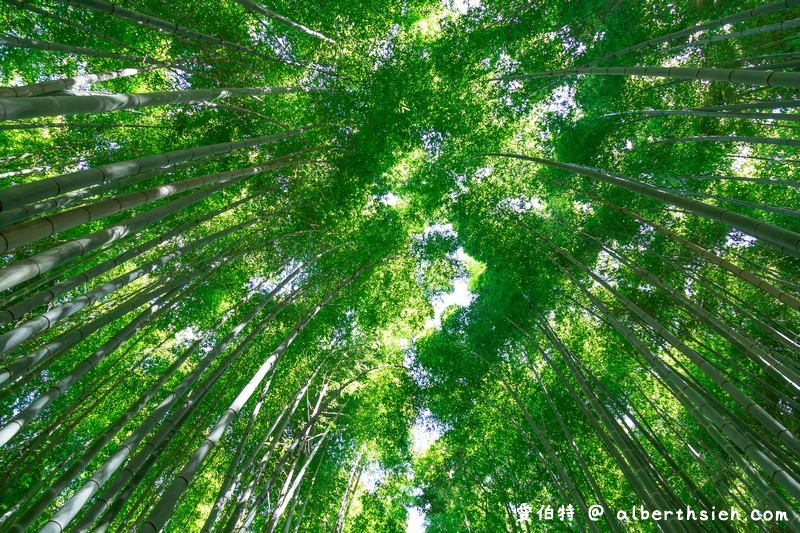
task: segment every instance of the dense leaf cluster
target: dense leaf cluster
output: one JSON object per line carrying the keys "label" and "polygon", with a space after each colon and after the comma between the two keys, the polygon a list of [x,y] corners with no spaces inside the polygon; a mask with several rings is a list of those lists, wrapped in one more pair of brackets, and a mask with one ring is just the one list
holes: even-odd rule
{"label": "dense leaf cluster", "polygon": [[[692,2],[407,0],[165,2],[161,0],[2,0],[0,46],[0,460],[0,529],[183,531],[404,531],[416,514],[430,531],[591,531],[796,530],[800,525],[800,420],[800,183],[797,179],[798,64],[796,2]],[[624,522],[614,512],[634,506],[664,510],[769,509],[786,517],[775,523]],[[573,520],[541,521],[535,509],[572,504]],[[598,522],[587,518],[592,504],[607,510]]]}

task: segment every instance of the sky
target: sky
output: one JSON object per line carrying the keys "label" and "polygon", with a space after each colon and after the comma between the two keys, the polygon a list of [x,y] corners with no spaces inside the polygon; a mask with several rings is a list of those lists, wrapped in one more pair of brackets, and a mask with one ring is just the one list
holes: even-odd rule
{"label": "sky", "polygon": [[[415,455],[419,455],[424,454],[433,443],[440,438],[442,434],[442,429],[435,422],[430,411],[424,408],[418,415],[411,432],[412,436],[412,449]],[[406,528],[406,533],[421,533],[426,531],[424,523],[425,515],[423,510],[417,507],[409,507]]]}
{"label": "sky", "polygon": [[468,289],[468,280],[465,278],[456,278],[454,281],[454,291],[449,293],[438,296],[432,302],[434,309],[434,316],[427,321],[427,326],[439,329],[441,326],[441,318],[443,313],[449,306],[454,305],[462,307],[468,306],[471,303],[474,296]]}
{"label": "sky", "polygon": [[407,509],[409,510],[406,533],[421,533],[426,531],[424,523],[424,515],[419,508],[415,507],[411,507]]}
{"label": "sky", "polygon": [[[415,454],[423,454],[437,440],[441,437],[443,429],[436,424],[429,410],[425,409],[419,413],[411,432],[412,436],[412,449]],[[454,291],[436,297],[432,303],[434,308],[434,317],[427,322],[430,327],[441,328],[441,316],[445,309],[451,305],[468,306],[475,296],[468,290],[468,280],[464,278],[455,278],[454,283]],[[406,533],[421,533],[426,531],[424,523],[425,515],[422,509],[415,507],[409,507]],[[462,262],[467,256],[460,248],[457,253]]]}

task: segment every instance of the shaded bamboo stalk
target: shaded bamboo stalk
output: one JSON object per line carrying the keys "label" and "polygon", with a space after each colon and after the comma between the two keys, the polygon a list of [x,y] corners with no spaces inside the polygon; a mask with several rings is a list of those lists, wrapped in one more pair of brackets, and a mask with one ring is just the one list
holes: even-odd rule
{"label": "shaded bamboo stalk", "polygon": [[712,136],[691,136],[668,139],[656,140],[649,143],[654,145],[687,142],[712,142],[723,143],[728,142],[772,145],[779,146],[800,147],[800,140],[796,139],[746,136]]}
{"label": "shaded bamboo stalk", "polygon": [[160,60],[101,50],[33,39],[28,39],[7,35],[0,37],[0,46],[63,52],[78,55],[93,57],[98,57],[114,59],[136,63],[153,64],[160,64]]}
{"label": "shaded bamboo stalk", "polygon": [[[703,357],[679,339],[639,306],[624,295],[570,254],[543,235],[529,227],[528,229],[554,250],[580,269],[588,276],[596,281],[610,293],[630,312],[641,320],[660,336],[704,372],[703,373],[723,390],[750,415],[790,450],[794,453],[800,455],[800,441],[792,433],[754,401],[745,394]],[[800,494],[800,483],[782,469],[781,485],[796,498]]]}
{"label": "shaded bamboo stalk", "polygon": [[173,36],[180,36],[193,40],[227,48],[237,52],[287,64],[299,66],[298,64],[233,43],[211,35],[196,31],[156,17],[144,14],[112,4],[103,0],[66,0],[69,4],[77,5],[101,12],[153,29],[161,31]]}
{"label": "shaded bamboo stalk", "polygon": [[208,437],[161,496],[160,500],[144,522],[137,528],[140,533],[157,532],[161,529],[183,493],[186,489],[199,468],[255,390],[267,374],[280,359],[295,339],[330,300],[372,265],[368,265],[358,270],[327,293],[312,310],[301,319],[278,347],[269,355],[223,415],[208,433]]}
{"label": "shaded bamboo stalk", "polygon": [[789,30],[800,26],[800,19],[792,19],[783,22],[771,24],[727,34],[714,36],[707,38],[697,40],[668,48],[665,52],[672,52],[691,47],[701,47],[707,44],[724,41],[731,39],[736,39],[759,35],[766,33],[772,32]]}
{"label": "shaded bamboo stalk", "polygon": [[752,8],[741,12],[687,28],[648,40],[617,51],[592,61],[588,65],[594,65],[644,48],[690,36],[698,32],[722,27],[726,25],[744,21],[749,19],[792,8],[800,5],[800,0],[781,0],[773,3]]}
{"label": "shaded bamboo stalk", "polygon": [[[132,460],[141,467],[153,451],[160,447],[160,442],[176,431],[181,419],[185,419],[199,403],[200,399],[222,375],[256,336],[277,313],[273,310],[239,345],[214,371],[199,388],[192,388],[204,372],[230,345],[247,326],[303,268],[299,267],[289,274],[248,313],[201,361],[166,397],[151,413],[104,462],[82,486],[54,515],[45,526],[46,530],[63,529],[77,514],[94,494],[100,489],[134,452],[145,437],[155,428],[170,409],[188,392],[190,396],[172,416],[168,425],[161,424],[161,432]],[[78,529],[91,525],[107,507],[111,500],[140,469],[128,464],[122,476],[118,476],[113,483],[96,502],[78,525]],[[130,419],[143,405],[140,400],[123,418]],[[102,439],[106,442],[113,436],[114,432],[106,431]],[[282,310],[294,297],[288,297],[276,312]],[[38,506],[36,515],[42,513],[47,507]],[[113,427],[118,431],[122,427],[119,422]]]}
{"label": "shaded bamboo stalk", "polygon": [[13,6],[39,15],[56,21],[59,25],[66,25],[74,28],[81,32],[81,35],[93,35],[102,41],[112,42],[124,48],[129,48],[130,45],[109,35],[97,31],[89,27],[64,17],[58,16],[44,9],[31,5],[30,0],[1,0],[5,3]]}
{"label": "shaded bamboo stalk", "polygon": [[178,181],[106,200],[100,202],[31,221],[21,223],[0,229],[0,253],[4,253],[67,230],[129,210],[189,191],[219,183],[234,184],[245,178],[259,174],[267,170],[273,170],[302,163],[303,162],[279,162],[269,161],[262,165],[205,175]]}
{"label": "shaded bamboo stalk", "polygon": [[[25,511],[10,527],[11,530],[22,531],[29,527],[52,502],[86,467],[103,448],[125,425],[134,416],[141,411],[153,396],[163,385],[186,361],[200,346],[203,341],[217,328],[223,326],[230,317],[234,309],[230,309],[222,316],[206,334],[195,340],[159,377],[154,383],[140,395],[138,400],[133,404],[114,422],[105,428],[103,432],[67,468],[65,464],[59,476]],[[29,502],[41,491],[41,486],[36,486],[29,493],[25,501]],[[40,485],[47,486],[44,480]]]}
{"label": "shaded bamboo stalk", "polygon": [[800,72],[786,72],[737,69],[695,68],[673,67],[610,67],[604,68],[581,67],[569,69],[549,71],[531,74],[524,74],[508,76],[497,78],[491,81],[508,81],[578,75],[600,75],[650,77],[661,77],[679,80],[711,81],[727,83],[738,83],[758,86],[792,88],[800,88]]}
{"label": "shaded bamboo stalk", "polygon": [[[65,122],[61,123],[47,123],[25,124],[0,124],[0,131],[11,130],[34,129],[61,128],[89,128],[93,129],[110,128],[141,128],[166,129],[170,126],[126,123],[76,122]],[[48,169],[44,168],[38,168],[26,173],[38,172]],[[3,174],[0,178],[9,176]]]}
{"label": "shaded bamboo stalk", "polygon": [[687,109],[685,110],[637,110],[614,113],[603,115],[604,117],[626,115],[644,115],[648,117],[681,116],[706,117],[732,119],[763,120],[772,120],[796,122],[800,122],[800,114],[778,113],[754,113],[734,112],[716,111],[696,109]]}
{"label": "shaded bamboo stalk", "polygon": [[187,254],[200,249],[215,240],[224,238],[233,233],[257,223],[259,219],[251,219],[190,243],[111,280],[96,287],[86,293],[63,304],[52,308],[37,317],[27,321],[0,335],[0,354],[4,354],[53,327],[61,321],[121,289],[177,259]]}
{"label": "shaded bamboo stalk", "polygon": [[[248,196],[211,212],[183,223],[168,232],[159,235],[139,245],[127,249],[122,253],[64,280],[60,281],[51,287],[28,297],[0,311],[0,324],[5,324],[12,321],[21,319],[25,314],[56,299],[63,294],[115,268],[155,247],[167,242],[177,236],[182,234],[223,213],[234,209],[240,205],[253,199],[256,196]],[[264,216],[266,220],[278,212]]]}
{"label": "shaded bamboo stalk", "polygon": [[43,94],[66,90],[76,86],[95,83],[132,76],[157,69],[171,67],[172,63],[153,63],[143,67],[121,69],[98,74],[88,74],[75,76],[44,82],[37,83],[14,87],[6,87],[0,88],[0,98],[7,98],[30,97],[37,96]]}
{"label": "shaded bamboo stalk", "polygon": [[319,89],[296,87],[267,87],[263,88],[228,88],[175,91],[133,94],[123,94],[67,96],[52,96],[0,98],[0,120],[23,119],[50,116],[66,116],[75,114],[100,113],[124,109],[137,109],[153,106],[183,104],[208,101],[220,98],[234,98],[258,95],[309,92],[313,92]]}
{"label": "shaded bamboo stalk", "polygon": [[641,195],[685,210],[697,216],[718,221],[769,244],[790,255],[800,258],[800,234],[741,214],[667,192],[640,181],[606,171],[580,165],[559,162],[536,157],[513,154],[481,154],[491,156],[507,157],[540,163],[552,167],[576,173],[611,184]]}
{"label": "shaded bamboo stalk", "polygon": [[[242,149],[251,148],[292,137],[312,129],[319,128],[323,124],[314,124],[266,136],[176,150],[112,163],[15,186],[0,190],[0,211],[23,209],[26,219],[30,214],[41,213],[35,202],[85,188],[113,181],[147,171],[173,166],[179,163],[197,160]],[[21,221],[18,216],[15,221]],[[47,209],[53,208],[48,205]]]}
{"label": "shaded bamboo stalk", "polygon": [[280,14],[270,10],[257,3],[252,0],[233,0],[249,9],[266,17],[286,25],[302,32],[306,34],[331,44],[337,44],[334,40],[322,34],[292,20]]}

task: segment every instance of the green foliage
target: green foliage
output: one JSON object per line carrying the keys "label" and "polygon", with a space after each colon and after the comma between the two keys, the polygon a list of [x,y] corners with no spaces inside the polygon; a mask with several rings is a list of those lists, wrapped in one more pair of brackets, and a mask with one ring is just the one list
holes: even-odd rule
{"label": "green foliage", "polygon": [[[800,291],[798,251],[771,245],[770,234],[800,239],[796,145],[797,89],[628,75],[534,77],[537,73],[585,66],[745,68],[798,75],[794,29],[738,37],[733,33],[794,20],[798,9],[778,9],[729,23],[712,21],[758,6],[750,1],[668,3],[386,0],[257,3],[279,17],[234,0],[169,4],[159,0],[124,1],[116,5],[140,14],[138,22],[88,7],[89,1],[3,0],[2,35],[57,44],[0,44],[0,89],[168,62],[149,70],[22,99],[0,92],[0,109],[75,96],[85,99],[214,88],[304,87],[311,91],[0,122],[0,240],[42,227],[50,235],[5,253],[0,266],[0,383],[0,525],[25,530],[63,519],[62,528],[159,529],[186,531],[247,529],[257,531],[405,532],[411,506],[421,511],[428,531],[658,530],[659,523],[617,523],[613,511],[632,507],[787,511],[787,523],[764,524],[775,531],[797,530]],[[278,157],[290,162],[214,188],[179,189],[181,180],[269,164]],[[200,155],[204,146],[260,137],[312,125],[301,134],[251,147]],[[541,522],[535,513],[541,505],[575,505],[573,522]],[[192,148],[189,160],[162,162],[147,173],[132,159]],[[631,186],[557,168],[559,162],[617,174]],[[705,23],[706,30],[644,47],[637,44]],[[35,191],[56,177],[55,195],[30,201],[14,191]],[[602,522],[589,522],[581,505],[606,507]],[[687,213],[667,193],[697,200]],[[156,30],[149,16],[172,22],[171,31]],[[529,524],[518,523],[524,503],[534,508]],[[703,203],[730,211],[706,217]],[[158,198],[136,193],[157,188],[170,194]],[[95,180],[65,191],[69,179]],[[638,181],[661,193],[637,193]],[[139,229],[132,222],[162,212]],[[114,198],[120,209],[96,206]]]}

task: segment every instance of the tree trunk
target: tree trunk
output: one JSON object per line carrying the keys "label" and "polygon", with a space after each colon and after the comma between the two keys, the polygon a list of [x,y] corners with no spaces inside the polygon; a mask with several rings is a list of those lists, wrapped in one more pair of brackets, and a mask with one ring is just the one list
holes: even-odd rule
{"label": "tree trunk", "polygon": [[263,15],[271,19],[284,24],[311,36],[329,43],[332,44],[336,44],[336,42],[328,37],[305,26],[291,20],[286,17],[268,9],[251,0],[234,0],[238,3],[255,12]]}
{"label": "tree trunk", "polygon": [[313,92],[318,89],[297,87],[267,87],[263,88],[227,88],[190,90],[133,94],[90,95],[80,96],[51,96],[0,98],[0,120],[23,119],[51,116],[64,116],[88,113],[100,113],[124,109],[137,109],[153,106],[183,104],[208,101],[220,98],[236,98],[261,95],[306,92]]}
{"label": "tree trunk", "polygon": [[264,144],[289,138],[309,130],[323,126],[322,124],[313,124],[271,135],[260,137],[172,151],[108,164],[71,173],[44,179],[31,183],[14,186],[0,191],[0,211],[21,208],[30,202],[34,202],[92,186],[114,181],[146,171],[173,166],[179,163],[202,159],[215,155],[233,152],[237,150],[256,147]]}
{"label": "tree trunk", "polygon": [[693,197],[699,197],[712,199],[761,211],[774,213],[793,218],[800,218],[800,210],[797,210],[779,206],[767,205],[740,200],[702,192],[687,190],[681,190],[663,189],[670,192]]}
{"label": "tree trunk", "polygon": [[754,8],[705,23],[700,24],[643,42],[612,53],[592,61],[587,65],[594,65],[644,48],[663,43],[690,36],[698,32],[710,29],[720,28],[726,25],[749,20],[747,19],[758,17],[792,8],[800,5],[800,1],[796,0],[782,0],[770,4],[759,6]]}
{"label": "tree trunk", "polygon": [[309,466],[314,459],[316,455],[325,443],[331,428],[329,427],[322,436],[319,437],[319,440],[305,460],[299,471],[295,476],[293,481],[288,490],[281,500],[280,500],[276,509],[272,515],[266,529],[267,533],[272,533],[275,529],[288,505],[293,501],[300,485],[304,478]]}
{"label": "tree trunk", "polygon": [[652,117],[677,116],[707,117],[731,119],[762,120],[774,120],[781,121],[800,122],[800,114],[780,113],[773,113],[769,112],[761,113],[753,112],[749,113],[743,112],[734,112],[718,111],[695,109],[687,109],[685,110],[639,110],[608,114],[603,116],[616,116],[634,114]]}
{"label": "tree trunk", "polygon": [[178,181],[113,198],[93,204],[0,229],[0,253],[4,253],[73,228],[85,224],[186,192],[218,183],[232,185],[239,182],[243,179],[267,171],[304,163],[304,161],[290,162],[280,162],[268,161],[267,163],[257,166],[205,175]]}
{"label": "tree trunk", "polygon": [[[711,380],[723,390],[751,416],[796,455],[800,455],[800,441],[791,432],[744,393],[700,354],[688,346],[670,331],[663,326],[644,310],[567,252],[540,233],[528,227],[528,229],[554,250],[564,257],[605,288],[630,312],[639,318],[660,336],[693,363]],[[800,495],[800,484],[793,480],[792,489],[786,489]],[[734,335],[733,331],[724,324],[719,327],[727,329],[729,334]],[[787,371],[786,367],[781,367],[777,369]],[[791,378],[784,377],[784,381]]]}
{"label": "tree trunk", "polygon": [[658,201],[683,209],[701,217],[722,222],[727,225],[763,241],[790,255],[800,258],[800,234],[741,214],[667,192],[637,180],[609,172],[580,165],[558,162],[541,158],[514,154],[502,154],[494,153],[485,155],[514,158],[534,162],[572,172],[605,182]]}
{"label": "tree trunk", "polygon": [[[551,258],[553,264],[563,272],[601,312],[606,320],[614,326],[658,374],[675,396],[712,435],[715,439],[724,437],[717,434],[717,428],[729,438],[741,450],[768,473],[769,477],[783,487],[796,498],[800,492],[800,485],[777,464],[760,443],[755,442],[740,431],[730,420],[730,416],[726,417],[720,414],[717,409],[710,405],[697,390],[673,369],[649,350],[628,327],[623,324],[601,301],[590,292],[565,269]],[[717,441],[740,466],[747,464],[743,456],[722,439]],[[782,510],[792,509],[784,500],[772,491],[773,496],[770,500]],[[757,473],[749,467],[744,470],[758,483],[765,483]],[[791,510],[792,517],[797,515]]]}
{"label": "tree trunk", "polygon": [[16,327],[0,336],[0,354],[5,353],[54,326],[55,324],[119,290],[138,279],[164,267],[168,263],[190,252],[201,249],[206,244],[225,237],[237,231],[251,226],[260,220],[254,219],[210,235],[164,255],[99,286],[84,294],[62,305],[51,308],[45,313]]}
{"label": "tree trunk", "polygon": [[293,62],[284,60],[222,39],[186,28],[159,18],[140,13],[100,0],[66,0],[70,4],[77,5],[118,17],[146,27],[164,32],[173,36],[177,35],[198,41],[228,48],[237,52],[255,56],[260,58],[292,65],[298,65]]}
{"label": "tree trunk", "polygon": [[357,271],[323,297],[317,305],[304,317],[297,324],[282,343],[267,358],[258,370],[232,403],[226,412],[208,433],[208,437],[162,495],[161,498],[144,523],[139,526],[138,531],[142,533],[160,531],[168,519],[178,500],[189,484],[199,468],[262,380],[280,359],[285,351],[316,315],[336,294],[352,282],[356,277],[362,273],[366,267]]}
{"label": "tree trunk", "polygon": [[[274,419],[273,423],[262,440],[260,445],[255,448],[247,460],[243,462],[243,454],[247,436],[243,436],[236,451],[235,455],[228,469],[218,492],[217,498],[200,533],[210,533],[213,528],[218,517],[224,507],[231,498],[245,468],[249,467],[254,457],[284,417],[285,410],[279,416]],[[287,423],[303,396],[308,389],[320,370],[326,358],[322,358],[311,375],[289,403],[293,408],[286,418]],[[249,435],[252,428],[252,424],[263,401],[263,393],[262,397],[254,410],[255,414],[251,416],[245,435]],[[282,434],[283,428],[277,434]]]}
{"label": "tree trunk", "polygon": [[107,34],[96,31],[89,27],[64,17],[60,17],[46,10],[37,7],[30,4],[30,0],[1,0],[7,4],[37,14],[55,21],[60,25],[66,25],[77,29],[83,35],[94,35],[101,41],[106,41],[114,43],[123,48],[131,48],[131,45],[126,43]]}
{"label": "tree trunk", "polygon": [[701,47],[704,45],[716,42],[725,41],[731,39],[736,39],[759,35],[766,33],[772,32],[789,30],[800,26],[800,19],[793,19],[782,22],[771,24],[727,34],[714,36],[707,38],[697,40],[668,48],[665,52],[672,52],[692,47]]}
{"label": "tree trunk", "polygon": [[202,189],[140,214],[108,228],[97,231],[78,239],[73,239],[65,243],[17,262],[0,270],[0,290],[13,287],[20,283],[68,262],[89,252],[107,245],[129,234],[136,233],[151,224],[204,200],[225,188],[227,184],[221,183]]}
{"label": "tree trunk", "polygon": [[89,74],[69,77],[61,79],[38,83],[15,87],[0,88],[0,99],[38,96],[42,94],[60,91],[79,85],[96,83],[131,76],[161,68],[166,68],[172,65],[169,63],[154,63],[144,67],[128,68],[97,74]]}
{"label": "tree trunk", "polygon": [[663,383],[700,424],[737,464],[763,491],[769,501],[778,509],[785,510],[791,518],[792,522],[797,523],[800,519],[797,514],[785,500],[769,487],[760,475],[737,449],[731,445],[726,436],[752,460],[766,471],[771,479],[783,486],[790,486],[794,481],[787,477],[783,469],[779,466],[762,450],[761,446],[750,439],[706,401],[698,392],[668,365],[649,350],[628,327],[621,322],[605,305],[564,268],[551,258],[552,263],[570,279],[573,283],[595,306],[607,322],[625,338],[656,374]]}
{"label": "tree trunk", "polygon": [[[57,283],[53,286],[29,297],[0,311],[0,326],[23,318],[23,316],[37,308],[58,299],[61,295],[104,274],[158,246],[201,225],[201,224],[254,199],[258,195],[252,195],[226,205],[197,218],[192,219],[163,234],[157,236],[135,247],[126,249],[123,253],[100,263],[78,274]],[[261,220],[267,220],[280,213],[282,210],[265,215]]]}
{"label": "tree trunk", "polygon": [[342,496],[338,512],[332,529],[332,533],[343,533],[345,525],[347,514],[346,510],[349,509],[349,503],[352,498],[351,492],[357,484],[361,476],[362,468],[363,452],[359,452],[354,463],[344,492]]}
{"label": "tree trunk", "polygon": [[0,46],[4,46],[29,49],[64,52],[77,55],[115,59],[134,63],[157,64],[162,63],[159,60],[133,56],[126,54],[117,53],[94,49],[38,40],[21,38],[8,35],[0,37]]}
{"label": "tree trunk", "polygon": [[[101,433],[79,458],[77,458],[67,469],[66,465],[61,474],[33,504],[29,506],[23,515],[19,517],[12,527],[21,530],[27,529],[64,489],[77,477],[105,446],[149,401],[188,359],[212,333],[225,324],[233,312],[235,308],[231,308],[204,335],[193,342],[159,377],[152,385],[140,395],[139,399]],[[26,495],[25,501],[29,502],[38,492],[38,487]]]}
{"label": "tree trunk", "polygon": [[665,67],[612,67],[604,68],[580,67],[577,68],[509,76],[498,78],[493,81],[506,81],[579,75],[599,75],[653,77],[663,77],[679,80],[713,81],[727,83],[737,83],[760,86],[791,88],[800,88],[800,72],[761,71],[744,69],[732,69]]}
{"label": "tree trunk", "polygon": [[800,140],[768,137],[751,137],[730,135],[728,136],[695,136],[658,140],[653,141],[648,144],[668,144],[680,142],[713,142],[722,143],[729,142],[755,144],[760,144],[795,147],[800,147]]}
{"label": "tree trunk", "polygon": [[187,391],[191,390],[190,397],[170,419],[169,425],[162,424],[159,434],[148,443],[149,449],[140,451],[123,472],[101,496],[78,524],[78,528],[89,527],[107,507],[114,495],[118,493],[153,452],[160,447],[170,432],[176,431],[180,420],[199,404],[199,400],[231,365],[268,323],[295,298],[297,290],[257,325],[239,345],[214,371],[199,388],[190,389],[204,372],[266,305],[308,265],[323,255],[319,255],[292,271],[245,316],[203,359],[201,363],[170,393],[148,417],[104,463],[95,472],[92,476],[51,519],[47,524],[61,531],[71,521],[91,497],[123,464],[145,437],[155,428],[158,422]]}
{"label": "tree trunk", "polygon": [[191,274],[187,274],[167,283],[153,291],[128,302],[125,307],[132,310],[156,297],[156,303],[152,304],[96,350],[88,357],[79,363],[76,367],[49,389],[38,397],[23,409],[10,421],[0,429],[0,445],[4,445],[17,434],[29,422],[40,414],[43,410],[95,367],[145,325],[170,309],[179,302],[182,291],[183,285],[200,276],[201,271]]}

